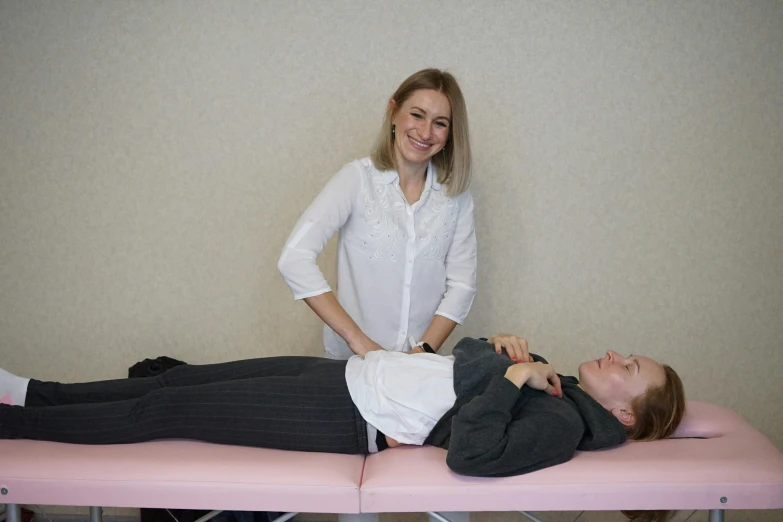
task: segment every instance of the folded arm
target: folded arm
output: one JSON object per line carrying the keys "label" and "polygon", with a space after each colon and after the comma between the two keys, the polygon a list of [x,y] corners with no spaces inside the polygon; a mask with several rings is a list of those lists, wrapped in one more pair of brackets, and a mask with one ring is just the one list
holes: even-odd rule
{"label": "folded arm", "polygon": [[[447,458],[447,463],[452,470],[461,474],[475,476],[506,476],[526,473],[564,462],[572,458],[582,434],[582,427],[561,408],[553,408],[546,401],[536,400],[535,395],[541,392],[523,384],[518,386],[514,379],[497,375],[491,381],[484,392],[462,407],[452,421],[451,436]],[[559,380],[556,387],[547,380],[550,395],[559,393]]]}

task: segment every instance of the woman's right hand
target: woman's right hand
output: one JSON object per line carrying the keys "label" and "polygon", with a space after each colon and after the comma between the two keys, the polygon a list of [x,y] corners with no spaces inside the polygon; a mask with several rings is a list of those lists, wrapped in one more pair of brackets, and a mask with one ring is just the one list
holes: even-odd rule
{"label": "woman's right hand", "polygon": [[360,340],[353,343],[348,343],[350,349],[356,354],[363,358],[371,351],[384,350],[384,348],[374,341],[368,337],[364,336],[364,338]]}
{"label": "woman's right hand", "polygon": [[551,395],[558,397],[563,397],[562,389],[560,380],[552,365],[539,362],[533,363],[520,363],[510,366],[504,376],[519,388],[526,385],[534,389],[543,391]]}
{"label": "woman's right hand", "polygon": [[364,358],[368,352],[385,349],[363,332],[339,303],[331,291],[304,299],[308,305],[332,330],[343,338],[352,352]]}

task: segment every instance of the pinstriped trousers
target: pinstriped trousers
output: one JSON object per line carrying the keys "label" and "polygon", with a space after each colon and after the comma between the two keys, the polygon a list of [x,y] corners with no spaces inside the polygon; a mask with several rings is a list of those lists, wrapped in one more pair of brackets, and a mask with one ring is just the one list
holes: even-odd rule
{"label": "pinstriped trousers", "polygon": [[312,357],[283,356],[206,365],[179,365],[156,377],[127,379],[75,384],[67,384],[30,380],[28,387],[25,407],[0,405],[0,436],[82,444],[119,444],[169,438],[193,439],[216,443],[289,450],[355,454],[367,454],[366,424],[351,400],[344,377],[346,362]]}

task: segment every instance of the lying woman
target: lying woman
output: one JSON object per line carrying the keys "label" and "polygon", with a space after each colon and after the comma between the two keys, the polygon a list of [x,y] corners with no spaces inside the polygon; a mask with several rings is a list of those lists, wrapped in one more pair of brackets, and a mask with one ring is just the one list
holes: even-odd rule
{"label": "lying woman", "polygon": [[460,341],[449,358],[429,353],[369,352],[364,359],[356,356],[347,361],[293,356],[264,358],[218,364],[177,366],[157,377],[70,384],[25,379],[0,370],[0,433],[0,439],[22,438],[81,444],[122,444],[169,438],[197,439],[208,442],[302,451],[366,454],[397,444],[430,444],[448,449],[447,463],[456,473],[478,476],[504,476],[522,474],[568,461],[577,450],[595,450],[619,445],[628,440],[654,440],[672,435],[683,417],[685,401],[681,380],[671,368],[639,354],[625,358],[611,350],[602,358],[580,364],[578,378],[559,375],[538,355],[532,363],[513,363],[505,353],[497,354],[492,342],[467,338]]}

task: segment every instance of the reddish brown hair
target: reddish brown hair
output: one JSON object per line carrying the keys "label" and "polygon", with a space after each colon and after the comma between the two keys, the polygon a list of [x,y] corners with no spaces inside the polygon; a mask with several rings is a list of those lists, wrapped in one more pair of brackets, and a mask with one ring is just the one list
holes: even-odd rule
{"label": "reddish brown hair", "polygon": [[[686,407],[684,389],[681,379],[675,371],[667,365],[663,365],[665,373],[665,381],[663,385],[651,388],[644,394],[636,398],[632,403],[632,407],[636,420],[635,424],[628,428],[628,438],[637,441],[649,441],[661,439],[671,436],[679,426],[684,416]],[[659,510],[649,511],[622,511],[629,521],[638,522],[666,522],[672,518],[677,511]]]}
{"label": "reddish brown hair", "polygon": [[636,420],[635,424],[628,429],[628,439],[638,441],[649,441],[661,439],[671,436],[680,424],[685,414],[685,395],[682,381],[676,372],[668,365],[662,365],[665,372],[665,381],[663,385],[650,388],[646,393],[634,399],[631,405]]}
{"label": "reddish brown hair", "polygon": [[653,511],[621,511],[627,517],[629,521],[636,522],[666,522],[672,518],[677,511],[651,510]]}

